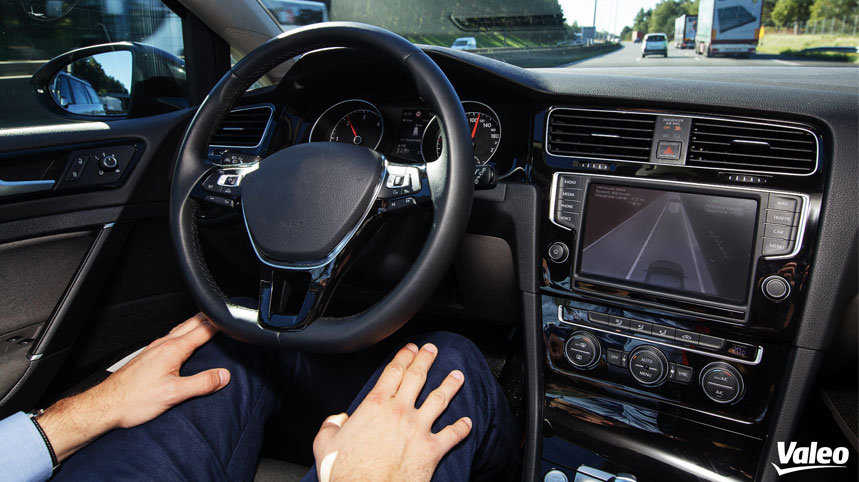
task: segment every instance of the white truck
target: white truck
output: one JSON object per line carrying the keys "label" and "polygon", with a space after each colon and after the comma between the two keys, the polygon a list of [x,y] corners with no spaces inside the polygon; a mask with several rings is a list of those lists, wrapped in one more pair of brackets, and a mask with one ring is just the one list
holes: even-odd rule
{"label": "white truck", "polygon": [[696,52],[709,57],[717,55],[728,55],[747,58],[756,51],[760,29],[763,0],[700,0],[699,6],[697,31],[695,36]]}
{"label": "white truck", "polygon": [[675,18],[674,42],[674,46],[679,49],[694,48],[697,28],[697,15],[683,15]]}

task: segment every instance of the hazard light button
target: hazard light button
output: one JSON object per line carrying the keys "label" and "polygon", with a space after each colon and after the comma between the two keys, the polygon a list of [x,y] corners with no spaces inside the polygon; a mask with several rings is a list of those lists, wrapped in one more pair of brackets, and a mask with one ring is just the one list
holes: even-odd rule
{"label": "hazard light button", "polygon": [[657,149],[657,158],[662,159],[678,160],[680,159],[682,144],[681,142],[665,141],[659,141]]}

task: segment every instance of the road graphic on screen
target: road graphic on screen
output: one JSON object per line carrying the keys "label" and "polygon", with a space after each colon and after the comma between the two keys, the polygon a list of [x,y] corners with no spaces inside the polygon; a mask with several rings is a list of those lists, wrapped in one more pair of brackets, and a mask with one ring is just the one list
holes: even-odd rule
{"label": "road graphic on screen", "polygon": [[736,300],[744,299],[756,206],[755,201],[656,190],[596,185],[589,197],[580,272],[648,285],[656,289],[666,288],[675,291],[704,294]]}

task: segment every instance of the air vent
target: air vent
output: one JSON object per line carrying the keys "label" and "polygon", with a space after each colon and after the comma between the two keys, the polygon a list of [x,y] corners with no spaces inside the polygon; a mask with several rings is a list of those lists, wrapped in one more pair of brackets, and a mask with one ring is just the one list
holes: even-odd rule
{"label": "air vent", "polygon": [[597,111],[573,109],[556,109],[549,114],[546,145],[548,153],[556,155],[589,159],[613,160],[645,162],[649,161],[656,116],[645,114],[605,111]]}
{"label": "air vent", "polygon": [[214,135],[212,141],[212,145],[222,147],[255,147],[261,143],[274,109],[270,106],[241,107],[230,112],[221,123]]}
{"label": "air vent", "polygon": [[765,124],[695,118],[692,122],[692,130],[686,164],[687,166],[787,174],[806,174],[815,172],[818,157],[816,137],[810,132],[802,129]]}

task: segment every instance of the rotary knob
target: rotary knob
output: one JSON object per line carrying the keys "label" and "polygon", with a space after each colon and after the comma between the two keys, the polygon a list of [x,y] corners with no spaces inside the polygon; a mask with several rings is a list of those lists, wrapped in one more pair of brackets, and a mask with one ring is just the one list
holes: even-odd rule
{"label": "rotary knob", "polygon": [[715,402],[723,404],[729,404],[737,401],[744,395],[744,382],[740,373],[732,365],[722,362],[714,362],[707,365],[702,371],[700,377],[700,383],[704,392],[709,398]]}
{"label": "rotary knob", "polygon": [[116,157],[112,154],[102,156],[99,160],[99,166],[101,170],[106,171],[111,171],[115,170],[118,166],[118,162]]}
{"label": "rotary knob", "polygon": [[658,349],[649,345],[645,345],[637,348],[629,355],[629,370],[634,379],[639,383],[646,386],[653,386],[661,384],[667,377],[669,369],[669,364],[667,359],[663,353]]}
{"label": "rotary knob", "polygon": [[566,341],[564,350],[567,361],[575,367],[581,369],[589,369],[595,366],[599,361],[601,354],[601,347],[599,342],[595,336],[590,333],[583,331],[575,331]]}
{"label": "rotary knob", "polygon": [[780,276],[772,275],[763,280],[761,288],[765,296],[771,300],[777,302],[782,301],[788,297],[790,293],[790,284],[786,279]]}

